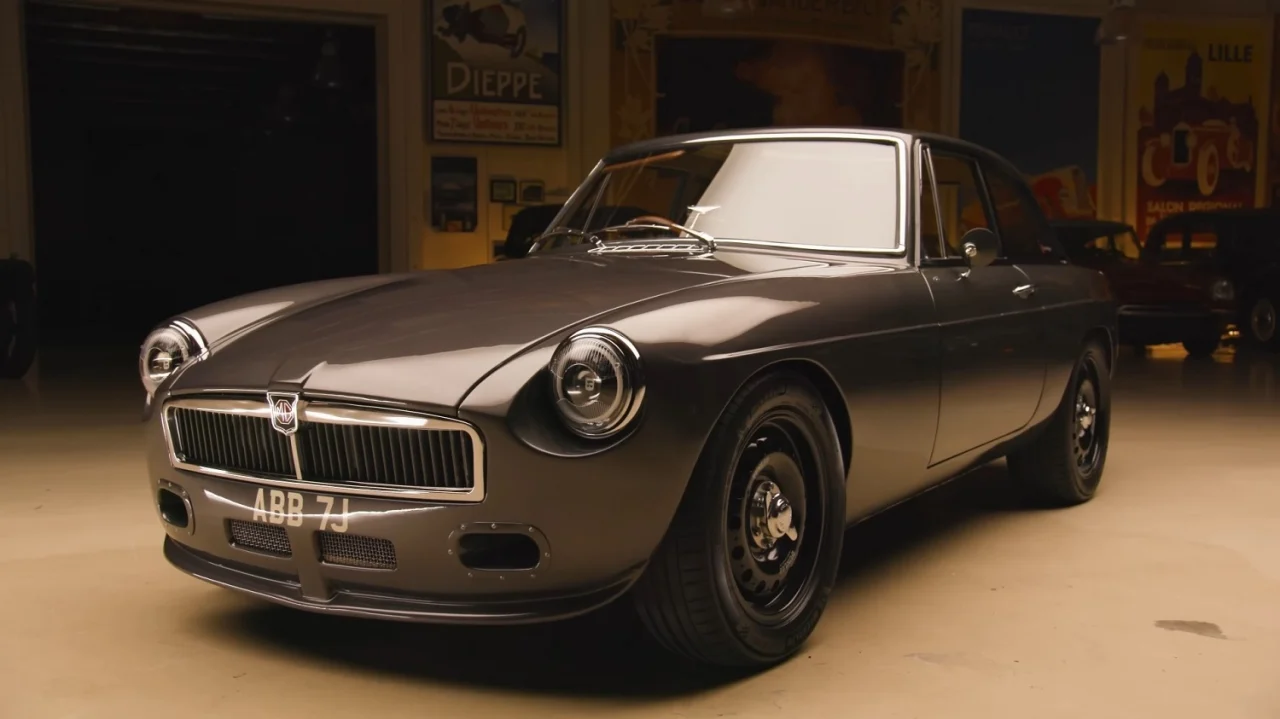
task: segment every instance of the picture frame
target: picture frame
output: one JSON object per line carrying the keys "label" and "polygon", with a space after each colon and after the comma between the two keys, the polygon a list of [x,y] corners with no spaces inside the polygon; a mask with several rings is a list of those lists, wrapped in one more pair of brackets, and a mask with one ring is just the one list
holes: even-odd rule
{"label": "picture frame", "polygon": [[464,156],[436,156],[431,159],[430,204],[429,226],[434,230],[444,232],[474,232],[478,226],[477,158]]}
{"label": "picture frame", "polygon": [[537,205],[545,203],[545,183],[541,180],[523,180],[519,182],[519,204],[524,205]]}
{"label": "picture frame", "polygon": [[501,177],[491,179],[489,192],[490,196],[490,202],[504,204],[512,204],[517,202],[518,185],[516,179]]}

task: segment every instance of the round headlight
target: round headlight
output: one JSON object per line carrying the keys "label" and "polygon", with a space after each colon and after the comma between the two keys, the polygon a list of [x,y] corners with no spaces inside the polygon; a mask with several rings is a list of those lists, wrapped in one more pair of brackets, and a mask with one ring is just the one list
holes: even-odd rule
{"label": "round headlight", "polygon": [[576,333],[564,342],[554,355],[550,365],[556,408],[570,430],[585,438],[604,438],[622,431],[638,415],[644,392],[638,352],[630,342],[616,332],[600,329],[588,329]]}
{"label": "round headlight", "polygon": [[195,331],[176,323],[161,327],[151,332],[142,344],[139,360],[139,368],[142,382],[148,393],[154,393],[158,387],[182,366],[200,357],[204,350],[203,345]]}
{"label": "round headlight", "polygon": [[1210,291],[1212,300],[1222,302],[1230,301],[1234,299],[1234,288],[1232,283],[1226,279],[1219,279],[1211,285]]}

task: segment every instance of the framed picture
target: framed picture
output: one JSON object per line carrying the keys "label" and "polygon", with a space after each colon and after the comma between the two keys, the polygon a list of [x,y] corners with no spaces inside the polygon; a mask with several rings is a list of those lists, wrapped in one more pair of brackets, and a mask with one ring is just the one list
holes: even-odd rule
{"label": "framed picture", "polygon": [[561,147],[565,32],[566,23],[565,0],[522,0],[518,2],[479,2],[463,0],[424,0],[424,37],[431,38],[426,70],[430,78],[427,116],[432,141]]}
{"label": "framed picture", "polygon": [[545,200],[545,183],[540,180],[524,180],[519,183],[519,204],[530,205],[544,204]]}
{"label": "framed picture", "polygon": [[517,184],[516,180],[507,178],[494,178],[490,180],[490,202],[496,203],[509,204],[517,202]]}
{"label": "framed picture", "polygon": [[472,232],[476,229],[478,217],[477,176],[477,161],[475,157],[457,157],[440,156],[431,158],[430,203],[430,226],[436,230],[446,232]]}

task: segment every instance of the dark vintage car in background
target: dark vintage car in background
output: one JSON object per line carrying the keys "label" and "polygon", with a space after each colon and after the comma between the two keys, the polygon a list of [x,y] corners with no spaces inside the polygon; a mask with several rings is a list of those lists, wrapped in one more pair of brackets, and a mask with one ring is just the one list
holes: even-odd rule
{"label": "dark vintage car in background", "polygon": [[1091,219],[1057,220],[1052,222],[1056,237],[1062,249],[1072,263],[1106,272],[1136,261],[1140,258],[1141,247],[1132,226],[1121,222]]}
{"label": "dark vintage car in background", "polygon": [[[1116,308],[1103,275],[1065,262],[1029,189],[1009,163],[981,148],[944,137],[872,130],[811,128],[729,132],[664,138],[615,150],[596,166],[525,260],[462,269],[336,280],[263,291],[187,312],[157,327],[141,348],[150,495],[166,535],[163,552],[174,566],[206,581],[303,610],[395,620],[503,624],[546,621],[584,613],[626,596],[662,645],[701,662],[740,666],[768,665],[794,654],[816,627],[837,577],[845,527],[1002,455],[1017,486],[1037,503],[1066,507],[1092,499],[1103,474],[1109,439]],[[620,223],[611,208],[644,208]]]}
{"label": "dark vintage car in background", "polygon": [[1180,343],[1193,356],[1208,356],[1225,342],[1234,342],[1241,329],[1252,344],[1272,349],[1275,337],[1276,250],[1280,248],[1266,231],[1268,212],[1189,213],[1171,216],[1151,227],[1146,243],[1139,246],[1132,228],[1127,224],[1101,220],[1054,221],[1056,234],[1071,262],[1105,272],[1118,303],[1120,343],[1142,349],[1150,345]]}
{"label": "dark vintage car in background", "polygon": [[1277,331],[1277,309],[1280,305],[1280,212],[1268,208],[1184,213],[1166,218],[1152,227],[1144,244],[1142,262],[1155,270],[1147,283],[1136,285],[1132,290],[1154,300],[1200,308],[1199,313],[1189,316],[1192,323],[1202,322],[1205,308],[1212,314],[1214,330],[1236,325],[1242,340],[1248,345],[1271,351],[1280,351],[1280,335]]}

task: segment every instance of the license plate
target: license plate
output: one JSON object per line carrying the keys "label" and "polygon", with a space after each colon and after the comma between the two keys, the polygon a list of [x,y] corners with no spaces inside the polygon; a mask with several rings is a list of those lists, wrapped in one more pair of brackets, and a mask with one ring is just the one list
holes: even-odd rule
{"label": "license plate", "polygon": [[318,518],[320,530],[342,533],[348,530],[349,498],[323,495],[313,495],[276,489],[258,488],[253,510],[253,521],[295,527],[302,526],[306,517]]}

